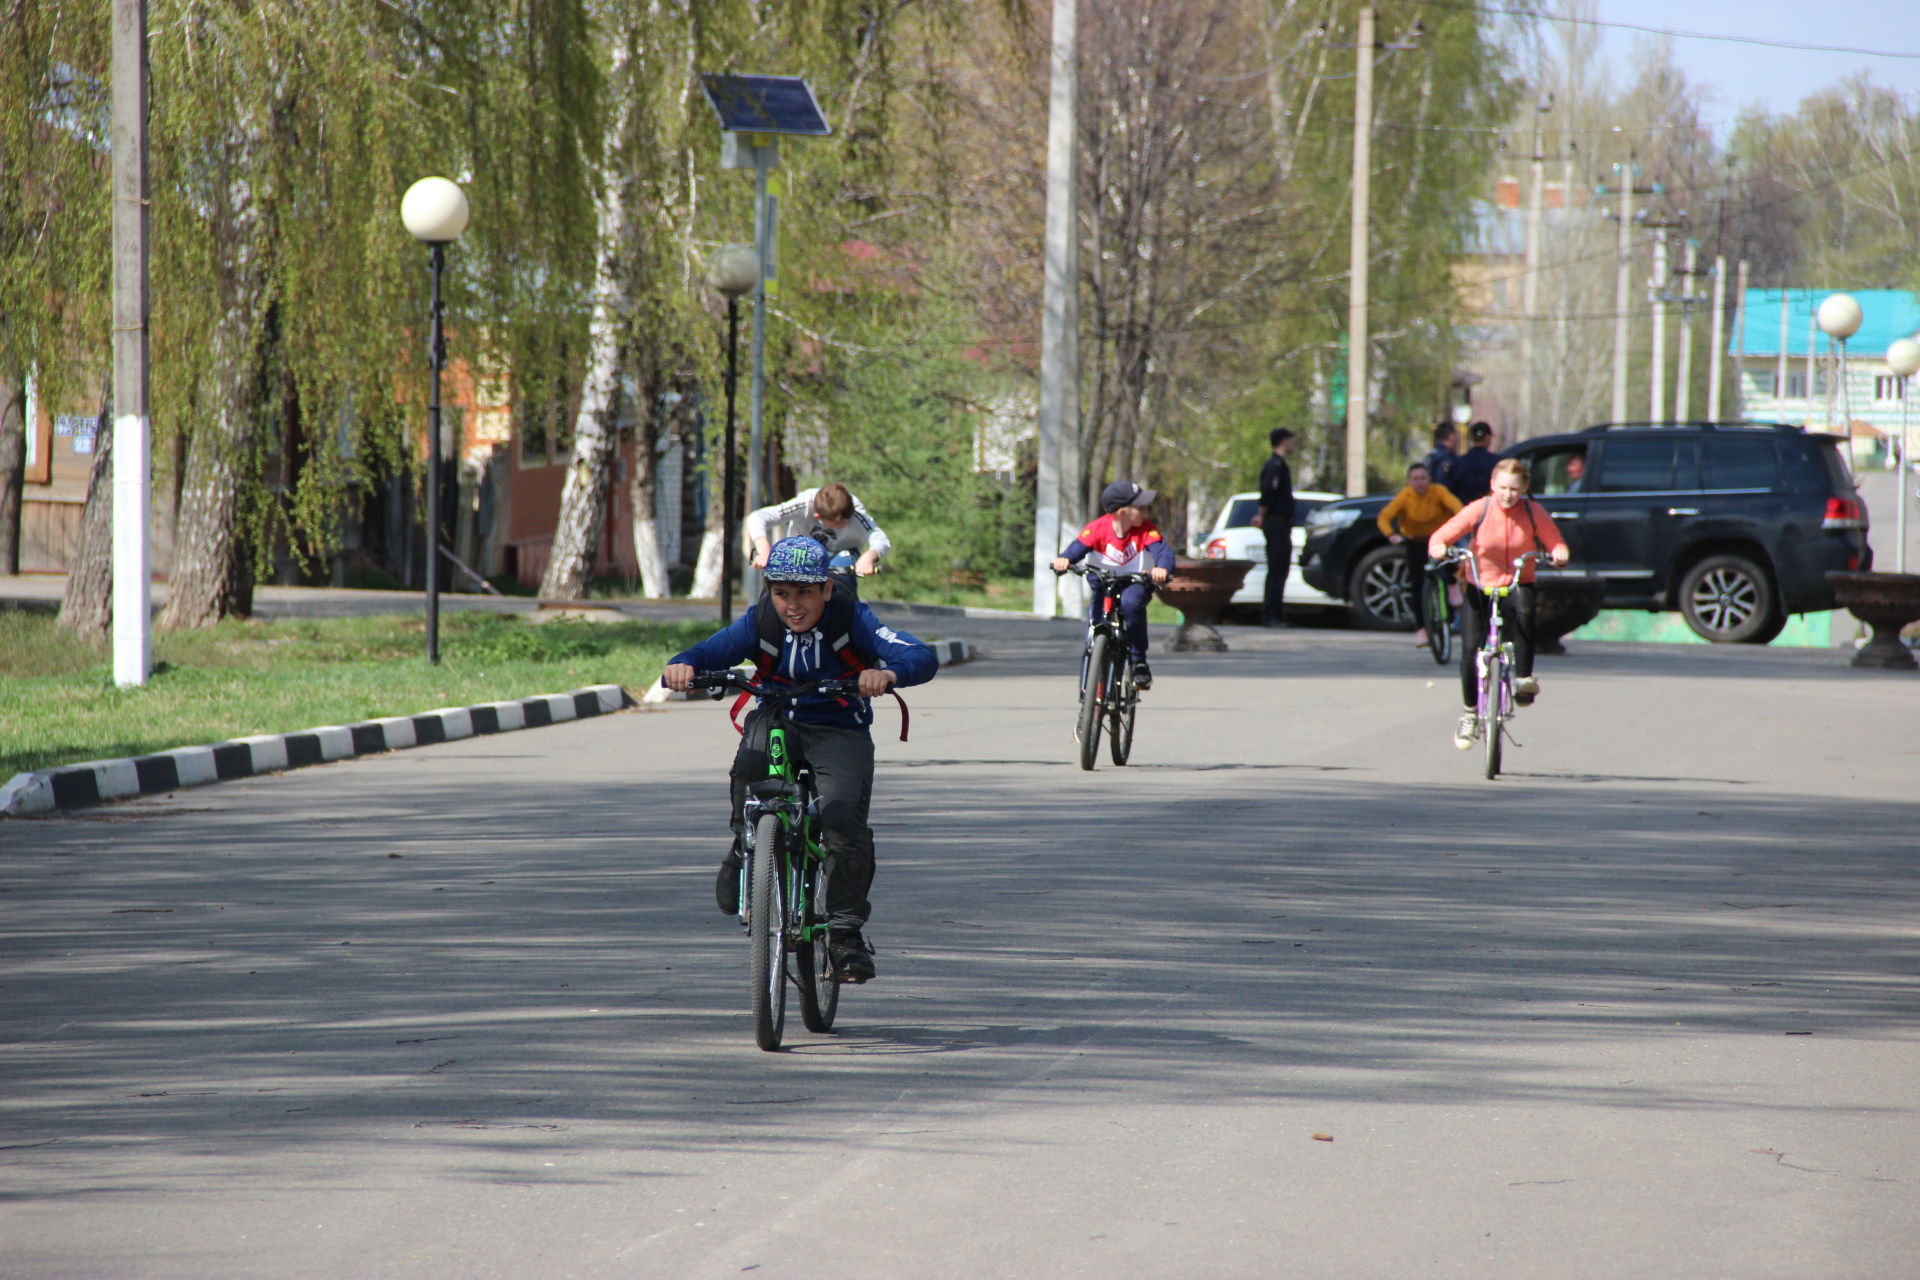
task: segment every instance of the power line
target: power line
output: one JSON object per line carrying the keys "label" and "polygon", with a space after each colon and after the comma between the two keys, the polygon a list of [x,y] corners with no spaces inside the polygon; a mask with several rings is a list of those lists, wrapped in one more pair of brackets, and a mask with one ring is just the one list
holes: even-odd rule
{"label": "power line", "polygon": [[1905,52],[1847,46],[1836,46],[1735,34],[1698,32],[1587,18],[1522,9],[1467,3],[1450,3],[1446,0],[1421,0],[1430,7],[1460,10],[1486,14],[1521,17],[1550,22],[1565,22],[1597,27],[1630,30],[1674,38],[1739,43],[1800,51],[1833,53],[1920,61],[1920,52]]}

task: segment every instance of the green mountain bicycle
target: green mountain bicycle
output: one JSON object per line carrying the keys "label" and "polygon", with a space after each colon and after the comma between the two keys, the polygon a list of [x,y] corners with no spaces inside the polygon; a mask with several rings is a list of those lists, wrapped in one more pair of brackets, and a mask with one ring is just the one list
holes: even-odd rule
{"label": "green mountain bicycle", "polygon": [[[749,940],[750,1007],[757,1044],[765,1051],[778,1050],[783,1039],[787,983],[797,988],[803,1022],[810,1032],[831,1031],[841,990],[830,960],[824,848],[814,776],[804,761],[796,762],[788,749],[783,717],[768,715],[768,777],[748,783],[745,802],[740,920]],[[810,696],[859,697],[857,676],[797,685],[762,684],[741,671],[696,672],[691,685],[718,698],[731,687],[753,695],[771,712]]]}

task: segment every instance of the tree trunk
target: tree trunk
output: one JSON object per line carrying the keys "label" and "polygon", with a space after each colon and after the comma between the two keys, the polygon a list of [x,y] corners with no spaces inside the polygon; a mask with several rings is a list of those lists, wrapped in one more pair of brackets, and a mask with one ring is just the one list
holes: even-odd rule
{"label": "tree trunk", "polygon": [[105,637],[111,630],[113,523],[112,433],[108,410],[104,406],[96,421],[94,461],[91,467],[78,551],[68,570],[66,592],[57,625],[79,635]]}
{"label": "tree trunk", "polygon": [[[608,86],[618,99],[605,130],[608,156],[596,205],[597,252],[593,314],[591,318],[588,367],[573,435],[573,449],[550,550],[539,593],[545,599],[574,599],[584,595],[600,533],[610,484],[620,367],[626,353],[629,298],[626,286],[626,205],[632,177],[620,175],[618,162],[633,94],[622,76],[630,55],[624,44],[616,47]],[[636,406],[649,414],[651,406]]]}
{"label": "tree trunk", "polygon": [[31,427],[25,420],[25,379],[0,374],[0,574],[13,575],[19,573],[21,523],[27,431]]}
{"label": "tree trunk", "polygon": [[247,433],[235,423],[236,409],[224,407],[212,429],[196,430],[188,449],[177,536],[167,601],[157,620],[158,630],[208,628],[227,617],[250,614],[253,585],[252,562],[239,540],[240,466]]}

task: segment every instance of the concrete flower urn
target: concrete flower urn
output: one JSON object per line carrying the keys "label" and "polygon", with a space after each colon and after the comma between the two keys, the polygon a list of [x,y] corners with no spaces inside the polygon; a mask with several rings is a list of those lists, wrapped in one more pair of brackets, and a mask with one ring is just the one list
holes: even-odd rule
{"label": "concrete flower urn", "polygon": [[[1159,596],[1184,616],[1168,647],[1174,652],[1225,652],[1228,648],[1217,627],[1220,615],[1242,584],[1255,561],[1240,559],[1179,559],[1169,580],[1156,589]],[[1205,631],[1205,635],[1195,636],[1196,627]]]}
{"label": "concrete flower urn", "polygon": [[1596,575],[1549,573],[1543,570],[1537,574],[1535,583],[1536,609],[1535,641],[1536,654],[1565,654],[1564,637],[1594,619],[1600,610],[1605,591],[1605,579]]}
{"label": "concrete flower urn", "polygon": [[1874,630],[1870,640],[1853,656],[1852,666],[1885,669],[1913,669],[1920,665],[1900,637],[1902,629],[1920,619],[1920,575],[1865,572],[1829,572],[1825,576],[1834,589],[1836,602]]}

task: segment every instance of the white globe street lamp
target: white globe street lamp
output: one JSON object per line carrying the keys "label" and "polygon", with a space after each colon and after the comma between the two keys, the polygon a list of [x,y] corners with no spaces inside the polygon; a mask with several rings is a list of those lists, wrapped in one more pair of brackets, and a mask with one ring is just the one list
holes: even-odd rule
{"label": "white globe street lamp", "polygon": [[428,177],[415,182],[402,197],[401,218],[408,231],[430,248],[431,277],[430,362],[433,371],[427,449],[427,544],[425,562],[427,661],[438,665],[438,566],[441,553],[442,423],[441,388],[445,359],[442,286],[446,246],[457,239],[468,226],[470,211],[466,196],[458,185],[442,177]]}
{"label": "white globe street lamp", "polygon": [[[1852,431],[1849,389],[1847,385],[1846,343],[1859,329],[1863,320],[1862,308],[1856,299],[1846,293],[1836,293],[1825,298],[1816,309],[1816,321],[1820,329],[1838,345],[1837,377],[1842,408],[1843,457],[1851,474],[1852,468]],[[1828,428],[1833,426],[1832,411],[1833,395],[1830,389],[1828,399]]]}
{"label": "white globe street lamp", "polygon": [[1896,572],[1906,573],[1906,516],[1910,498],[1906,488],[1911,483],[1907,466],[1908,417],[1908,399],[1911,393],[1913,375],[1920,370],[1920,343],[1910,338],[1901,338],[1889,345],[1885,359],[1892,373],[1901,379],[1900,392],[1900,427],[1893,453],[1896,511]]}
{"label": "white globe street lamp", "polygon": [[760,283],[760,257],[752,246],[731,243],[717,249],[708,263],[708,283],[727,299],[728,325],[726,383],[726,413],[723,464],[723,516],[722,581],[720,585],[720,620],[723,627],[732,621],[733,587],[737,543],[736,524],[738,517],[734,468],[736,448],[735,413],[738,331],[738,299]]}

